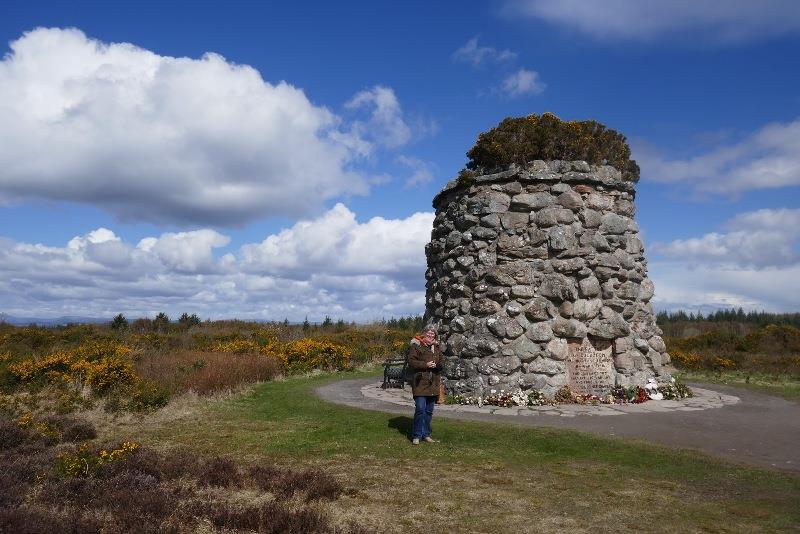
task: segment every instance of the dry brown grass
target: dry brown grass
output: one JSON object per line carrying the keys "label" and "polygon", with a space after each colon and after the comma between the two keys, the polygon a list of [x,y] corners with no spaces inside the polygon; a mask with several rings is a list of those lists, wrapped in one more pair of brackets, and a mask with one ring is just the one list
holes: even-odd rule
{"label": "dry brown grass", "polygon": [[245,384],[271,380],[281,375],[281,364],[276,358],[259,354],[238,354],[207,352],[188,350],[179,350],[167,353],[146,354],[136,364],[137,374],[154,382],[172,394],[192,391],[202,395],[220,392],[237,388]]}

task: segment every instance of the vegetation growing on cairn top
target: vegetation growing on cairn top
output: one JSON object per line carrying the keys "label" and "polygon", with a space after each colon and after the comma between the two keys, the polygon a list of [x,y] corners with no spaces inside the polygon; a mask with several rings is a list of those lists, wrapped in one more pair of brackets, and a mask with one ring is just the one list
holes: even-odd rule
{"label": "vegetation growing on cairn top", "polygon": [[540,115],[532,114],[525,117],[506,118],[496,127],[479,135],[477,142],[467,153],[469,160],[466,172],[462,171],[462,176],[468,177],[472,171],[489,171],[515,164],[522,166],[535,160],[582,160],[594,165],[611,165],[621,172],[623,180],[634,182],[639,180],[639,167],[631,157],[631,152],[624,136],[594,120],[578,121],[563,121],[554,114],[547,112]]}

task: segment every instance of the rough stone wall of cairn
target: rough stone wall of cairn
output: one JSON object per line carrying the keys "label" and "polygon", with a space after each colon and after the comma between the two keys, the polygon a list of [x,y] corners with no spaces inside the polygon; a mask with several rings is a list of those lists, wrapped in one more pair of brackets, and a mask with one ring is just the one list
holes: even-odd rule
{"label": "rough stone wall of cairn", "polygon": [[569,365],[582,348],[607,357],[610,382],[601,380],[599,387],[643,385],[649,377],[665,378],[669,358],[650,303],[655,288],[647,276],[644,248],[634,216],[634,187],[611,166],[591,166],[582,161],[536,161],[526,167],[474,178],[468,185],[453,179],[433,200],[436,212],[431,241],[426,247],[427,263],[426,319],[437,323],[447,360],[445,372],[449,393],[487,396],[491,390],[535,389],[551,396],[574,378],[569,375],[579,373]]}

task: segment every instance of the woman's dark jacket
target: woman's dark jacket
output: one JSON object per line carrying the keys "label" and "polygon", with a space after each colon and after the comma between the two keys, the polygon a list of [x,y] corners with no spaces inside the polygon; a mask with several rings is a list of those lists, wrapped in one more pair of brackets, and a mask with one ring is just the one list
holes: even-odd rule
{"label": "woman's dark jacket", "polygon": [[[430,347],[426,346],[414,338],[409,346],[408,361],[409,367],[413,372],[413,376],[411,382],[413,396],[438,396],[441,378],[440,375],[443,368],[444,361],[438,344],[434,344]],[[432,361],[436,363],[436,367],[431,368],[426,367],[428,361]]]}

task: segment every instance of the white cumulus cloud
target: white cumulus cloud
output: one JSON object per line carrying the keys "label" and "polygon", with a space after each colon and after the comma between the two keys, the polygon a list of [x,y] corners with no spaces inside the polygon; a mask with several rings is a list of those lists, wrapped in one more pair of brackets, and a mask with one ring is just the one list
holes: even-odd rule
{"label": "white cumulus cloud", "polygon": [[425,161],[418,158],[402,155],[397,157],[397,162],[406,167],[411,171],[411,175],[405,180],[405,188],[412,188],[429,182],[433,179],[435,166],[431,163]]}
{"label": "white cumulus cloud", "polygon": [[[408,142],[411,137],[411,129],[404,119],[400,104],[393,90],[384,86],[377,86],[359,92],[344,105],[352,111],[365,110],[369,115],[366,120],[355,120],[352,126],[353,133],[357,139],[366,139],[383,146],[393,148],[400,146]],[[368,152],[371,147],[367,146],[362,149],[362,152]]]}
{"label": "white cumulus cloud", "polygon": [[707,310],[717,308],[738,307],[784,311],[797,310],[797,297],[800,293],[800,249],[800,209],[763,209],[740,214],[729,221],[723,231],[708,233],[698,237],[676,240],[666,243],[654,243],[651,248],[655,255],[650,264],[651,276],[656,284],[656,303],[663,307]]}
{"label": "white cumulus cloud", "polygon": [[600,2],[592,0],[506,0],[504,12],[514,16],[525,16],[541,20],[598,38],[649,41],[669,35],[691,34],[693,38],[691,42],[706,41],[717,43],[733,43],[779,36],[800,31],[800,4],[794,0],[644,0],[607,0]]}
{"label": "white cumulus cloud", "polygon": [[410,133],[393,90],[382,85],[355,95],[348,107],[368,111],[369,119],[351,124],[324,107],[313,104],[302,90],[286,82],[269,83],[252,67],[233,63],[212,52],[197,59],[163,56],[128,43],[105,43],[90,38],[77,29],[38,28],[10,43],[10,51],[0,61],[0,198],[4,203],[35,198],[91,204],[111,212],[123,220],[163,221],[215,226],[238,225],[266,216],[309,216],[326,201],[343,195],[367,193],[369,180],[352,167],[357,158],[370,152],[372,143],[394,148],[408,141]]}
{"label": "white cumulus cloud", "polygon": [[687,159],[667,159],[650,147],[634,145],[634,156],[641,167],[643,178],[666,183],[683,184],[700,193],[720,193],[729,196],[756,189],[771,189],[800,185],[800,119],[785,123],[771,123],[754,132],[737,142],[718,145],[703,153]]}
{"label": "white cumulus cloud", "polygon": [[539,94],[545,90],[546,86],[541,80],[537,72],[523,68],[521,68],[504,78],[499,89],[501,93],[510,98],[516,98],[524,96]]}
{"label": "white cumulus cloud", "polygon": [[518,54],[507,49],[501,50],[487,46],[479,46],[477,37],[469,40],[461,47],[454,52],[452,57],[454,61],[468,63],[477,68],[489,63],[500,63],[515,60]]}
{"label": "white cumulus cloud", "polygon": [[239,250],[221,255],[215,251],[229,243],[229,237],[208,229],[146,237],[135,244],[127,243],[105,227],[74,238],[62,247],[17,242],[0,237],[0,300],[3,312],[13,316],[57,317],[62,315],[108,317],[121,312],[132,318],[164,311],[173,317],[185,311],[206,317],[302,321],[306,314],[313,321],[328,315],[349,320],[365,321],[424,312],[424,247],[430,238],[433,213],[416,213],[404,219],[373,218],[364,222],[357,221],[354,213],[340,203],[318,218],[300,221],[291,227],[266,237],[262,242],[243,245]]}

